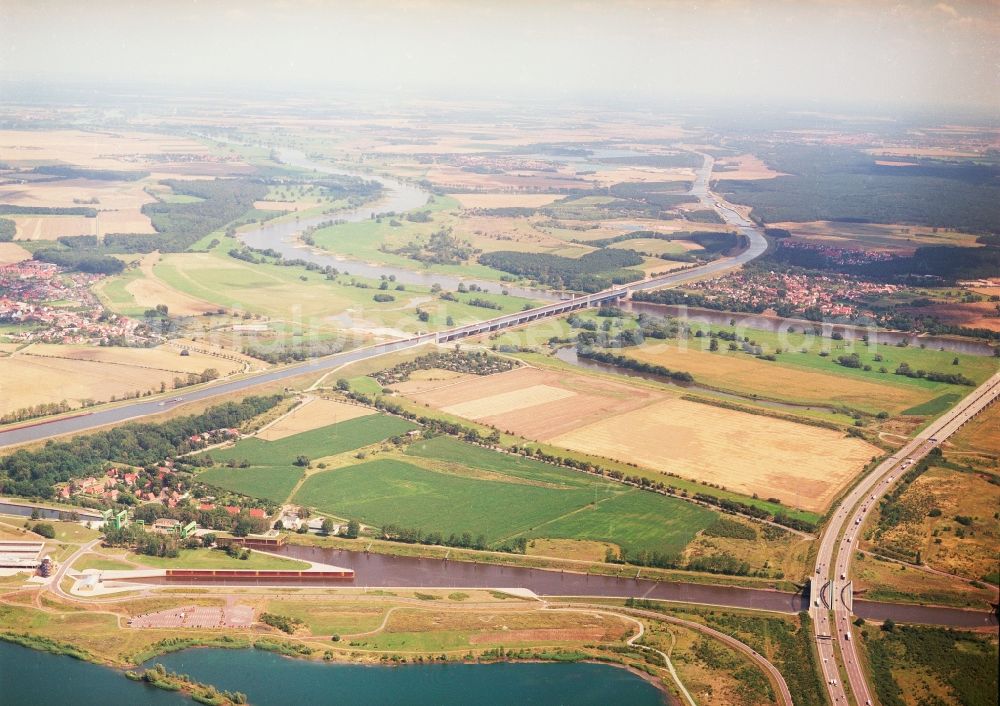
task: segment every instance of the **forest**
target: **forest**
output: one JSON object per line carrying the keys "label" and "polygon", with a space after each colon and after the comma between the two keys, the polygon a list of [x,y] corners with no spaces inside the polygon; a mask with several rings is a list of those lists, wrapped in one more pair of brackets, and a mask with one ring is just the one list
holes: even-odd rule
{"label": "forest", "polygon": [[577,290],[591,293],[600,291],[614,284],[621,284],[641,279],[641,271],[625,269],[643,263],[643,257],[633,250],[604,249],[588,253],[578,258],[571,258],[547,254],[510,251],[499,251],[483,254],[478,258],[481,264],[553,287]]}
{"label": "forest", "polygon": [[832,271],[859,276],[879,281],[910,281],[917,283],[928,276],[938,278],[951,285],[957,280],[985,278],[1000,276],[1000,247],[989,245],[979,248],[951,246],[929,246],[917,248],[912,256],[873,261],[856,264],[848,264],[822,250],[796,247],[784,247],[785,241],[780,241],[777,246],[768,252],[761,260],[779,269],[789,266],[828,272]]}
{"label": "forest", "polygon": [[765,180],[719,180],[716,186],[717,191],[733,202],[752,206],[754,215],[765,222],[825,220],[882,223],[904,223],[985,233],[1000,230],[1000,175],[997,168],[957,161],[920,160],[913,166],[888,166],[876,164],[875,158],[857,150],[836,147],[779,144],[772,146],[747,145],[747,149],[756,153],[772,168],[788,175]]}
{"label": "forest", "polygon": [[124,262],[116,258],[95,251],[81,250],[75,251],[65,250],[45,249],[35,252],[33,259],[58,265],[72,270],[97,274],[117,274],[124,270]]}

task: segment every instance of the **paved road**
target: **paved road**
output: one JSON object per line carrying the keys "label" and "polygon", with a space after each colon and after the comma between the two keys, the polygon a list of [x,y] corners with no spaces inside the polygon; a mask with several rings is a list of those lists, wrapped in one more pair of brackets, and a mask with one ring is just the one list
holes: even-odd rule
{"label": "paved road", "polygon": [[332,370],[345,364],[433,342],[447,342],[486,331],[500,329],[626,297],[630,292],[678,285],[703,276],[724,271],[743,264],[761,255],[767,246],[762,230],[708,190],[708,183],[714,161],[709,155],[702,155],[705,160],[691,191],[705,206],[713,209],[747,239],[748,247],[734,256],[720,259],[704,265],[569,300],[549,304],[515,314],[501,316],[475,324],[357,349],[303,363],[236,378],[202,387],[186,389],[178,394],[163,395],[56,419],[0,430],[0,447],[32,442],[67,434],[83,432],[97,428],[160,413],[180,404],[251,389],[264,384],[288,379],[302,374]]}
{"label": "paved road", "polygon": [[62,563],[55,575],[53,576],[47,587],[60,597],[71,600],[77,600],[71,595],[64,591],[61,586],[61,582],[74,562],[78,560],[82,555],[90,551],[102,541],[101,539],[95,539],[83,545]]}
{"label": "paved road", "polygon": [[850,563],[854,555],[860,528],[864,526],[866,517],[878,506],[878,501],[905,471],[987,406],[995,401],[1000,393],[1000,372],[977,388],[947,413],[927,427],[859,482],[841,502],[822,535],[810,594],[810,610],[814,623],[818,652],[831,700],[835,706],[849,703],[844,685],[840,680],[835,644],[839,645],[852,693],[857,704],[870,704],[872,697],[852,636],[853,599],[850,582]]}

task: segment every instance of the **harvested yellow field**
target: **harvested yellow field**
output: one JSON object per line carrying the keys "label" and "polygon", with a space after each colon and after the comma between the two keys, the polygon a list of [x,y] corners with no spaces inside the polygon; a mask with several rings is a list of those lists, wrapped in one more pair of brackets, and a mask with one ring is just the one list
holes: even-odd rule
{"label": "harvested yellow field", "polygon": [[79,406],[84,400],[109,401],[114,397],[120,399],[129,394],[159,391],[161,381],[169,390],[177,373],[128,365],[23,355],[18,354],[4,359],[0,369],[0,414],[44,403],[56,403],[65,400],[73,406]]}
{"label": "harvested yellow field", "polygon": [[536,385],[520,389],[488,396],[443,408],[444,412],[471,419],[479,420],[485,417],[505,414],[511,412],[519,411],[575,396],[572,391],[558,387],[543,385]]}
{"label": "harvested yellow field", "polygon": [[546,440],[555,445],[613,459],[633,461],[647,467],[675,473],[683,477],[717,484],[744,494],[778,498],[787,504],[813,511],[823,511],[847,482],[880,450],[859,439],[849,438],[838,432],[763,416],[752,415],[676,398],[666,398],[645,407],[599,421]]}
{"label": "harvested yellow field", "polygon": [[[123,182],[80,179],[59,179],[61,180],[23,184],[7,184],[0,186],[0,202],[23,206],[72,207],[90,207],[100,210],[138,210],[143,204],[154,202],[154,198],[144,191],[142,182]],[[90,203],[93,198],[96,202]]]}
{"label": "harvested yellow field", "polygon": [[735,157],[729,157],[717,160],[712,175],[713,179],[751,180],[768,179],[786,175],[773,170],[755,155],[749,154],[743,154]]}
{"label": "harvested yellow field", "polygon": [[71,237],[87,235],[97,235],[98,219],[81,216],[10,216],[16,225],[15,240],[29,241],[34,240],[53,240],[65,236]]}
{"label": "harvested yellow field", "polygon": [[138,234],[150,234],[157,233],[149,218],[138,209],[124,209],[118,210],[99,211],[97,219],[98,234],[102,236],[108,234],[127,233]]}
{"label": "harvested yellow field", "polygon": [[189,350],[187,355],[181,355],[181,348],[166,345],[149,348],[104,347],[56,344],[34,344],[23,349],[18,356],[23,355],[126,366],[163,371],[175,374],[200,373],[207,368],[214,368],[222,375],[227,375],[242,369],[244,365],[233,360],[204,354],[195,350]]}
{"label": "harvested yellow field", "polygon": [[562,197],[562,194],[495,193],[454,193],[448,195],[458,201],[463,208],[505,208],[514,207],[535,208],[547,205]]}
{"label": "harvested yellow field", "polygon": [[[469,379],[431,389],[406,394],[414,400],[438,409],[457,408],[476,414],[487,412],[487,416],[479,416],[477,421],[533,439],[542,440],[644,405],[662,398],[665,393],[599,377],[557,370],[524,367],[502,374],[486,376],[473,376]],[[547,392],[553,399],[547,400],[518,401],[522,391],[538,387],[560,389],[558,394]],[[507,406],[506,410],[495,408],[487,410],[477,405],[481,400],[489,397],[497,398]]]}
{"label": "harvested yellow field", "polygon": [[277,440],[303,432],[375,413],[372,409],[328,399],[317,398],[306,402],[268,427],[259,432],[256,436],[267,441]]}
{"label": "harvested yellow field", "polygon": [[[422,393],[457,384],[461,382],[475,380],[478,376],[470,374],[456,373],[452,371],[439,371],[427,370],[425,371],[416,371],[410,375],[410,379],[401,383],[396,383],[391,386],[393,390],[405,396],[412,396]],[[434,373],[437,372],[450,374],[453,377],[418,377],[416,373]]]}
{"label": "harvested yellow field", "polygon": [[624,182],[640,182],[645,183],[679,181],[692,181],[695,177],[694,170],[686,168],[677,168],[661,169],[645,167],[635,167],[624,166],[611,169],[605,169],[582,177],[597,187],[605,187]]}
{"label": "harvested yellow field", "polygon": [[527,555],[587,561],[604,561],[609,550],[616,554],[620,553],[620,547],[614,543],[585,540],[547,539],[537,538],[530,541],[526,551]]}
{"label": "harvested yellow field", "polygon": [[0,243],[0,265],[5,265],[23,261],[32,257],[31,253],[16,243],[10,242]]}
{"label": "harvested yellow field", "polygon": [[89,132],[74,130],[0,130],[0,161],[11,163],[22,161],[64,163],[90,168],[137,170],[154,161],[143,157],[160,154],[177,155],[208,155],[208,147],[192,140],[173,136],[139,132]]}
{"label": "harvested yellow field", "polygon": [[798,403],[810,403],[826,405],[846,405],[851,407],[877,411],[885,410],[894,414],[927,400],[933,395],[918,388],[887,383],[882,384],[759,360],[740,352],[723,351],[708,352],[695,345],[684,347],[673,344],[652,344],[628,350],[627,357],[691,373],[701,383],[745,394],[756,394],[763,397]]}

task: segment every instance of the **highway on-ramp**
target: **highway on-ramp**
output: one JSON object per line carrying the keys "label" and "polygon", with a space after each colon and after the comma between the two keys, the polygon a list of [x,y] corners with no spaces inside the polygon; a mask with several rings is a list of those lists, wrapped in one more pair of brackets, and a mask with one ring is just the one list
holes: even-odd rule
{"label": "highway on-ramp", "polygon": [[839,646],[855,703],[865,705],[872,704],[872,697],[852,635],[853,600],[850,579],[850,566],[861,530],[867,517],[878,505],[879,500],[902,474],[981,411],[995,401],[1000,393],[1000,372],[977,388],[948,412],[928,426],[867,475],[849,492],[836,509],[821,537],[811,589],[810,606],[822,671],[832,703],[836,706],[849,703],[845,687],[840,677],[835,645]]}
{"label": "highway on-ramp", "polygon": [[763,254],[768,246],[762,229],[707,189],[714,160],[708,155],[703,155],[704,162],[691,191],[705,206],[715,209],[723,219],[745,237],[746,247],[733,256],[721,258],[706,264],[567,300],[551,303],[514,314],[504,315],[474,324],[360,348],[306,362],[230,379],[216,383],[70,415],[59,418],[0,429],[0,447],[29,443],[67,434],[77,433],[161,413],[181,404],[252,389],[261,385],[288,379],[299,375],[332,370],[348,363],[379,357],[393,352],[435,342],[442,343],[481,333],[524,324],[538,319],[624,298],[634,291],[674,286],[739,266]]}

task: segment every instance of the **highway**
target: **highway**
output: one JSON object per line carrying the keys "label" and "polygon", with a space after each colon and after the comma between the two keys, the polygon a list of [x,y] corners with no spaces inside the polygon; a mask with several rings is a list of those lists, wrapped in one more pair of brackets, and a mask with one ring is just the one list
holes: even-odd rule
{"label": "highway", "polygon": [[434,342],[443,343],[457,340],[467,336],[524,324],[535,320],[624,298],[634,291],[674,286],[739,266],[763,254],[767,246],[762,230],[708,190],[708,186],[714,162],[710,155],[702,155],[704,160],[690,193],[698,197],[703,205],[714,209],[747,240],[748,246],[736,255],[719,259],[706,264],[563,301],[551,303],[531,309],[433,333],[426,333],[311,360],[306,362],[230,379],[216,383],[52,419],[0,429],[0,447],[29,443],[67,434],[77,433],[161,413],[182,404],[242,391],[251,391],[254,387],[287,379],[307,373],[319,373],[337,368],[343,365]]}
{"label": "highway", "polygon": [[842,683],[834,644],[839,646],[855,703],[866,706],[872,703],[872,697],[852,635],[853,601],[850,568],[860,532],[869,514],[877,508],[880,499],[903,473],[1000,396],[1000,373],[997,373],[967,396],[947,413],[931,424],[862,479],[844,498],[831,518],[821,538],[810,596],[810,608],[821,666],[831,700],[834,705],[849,703],[845,687]]}

